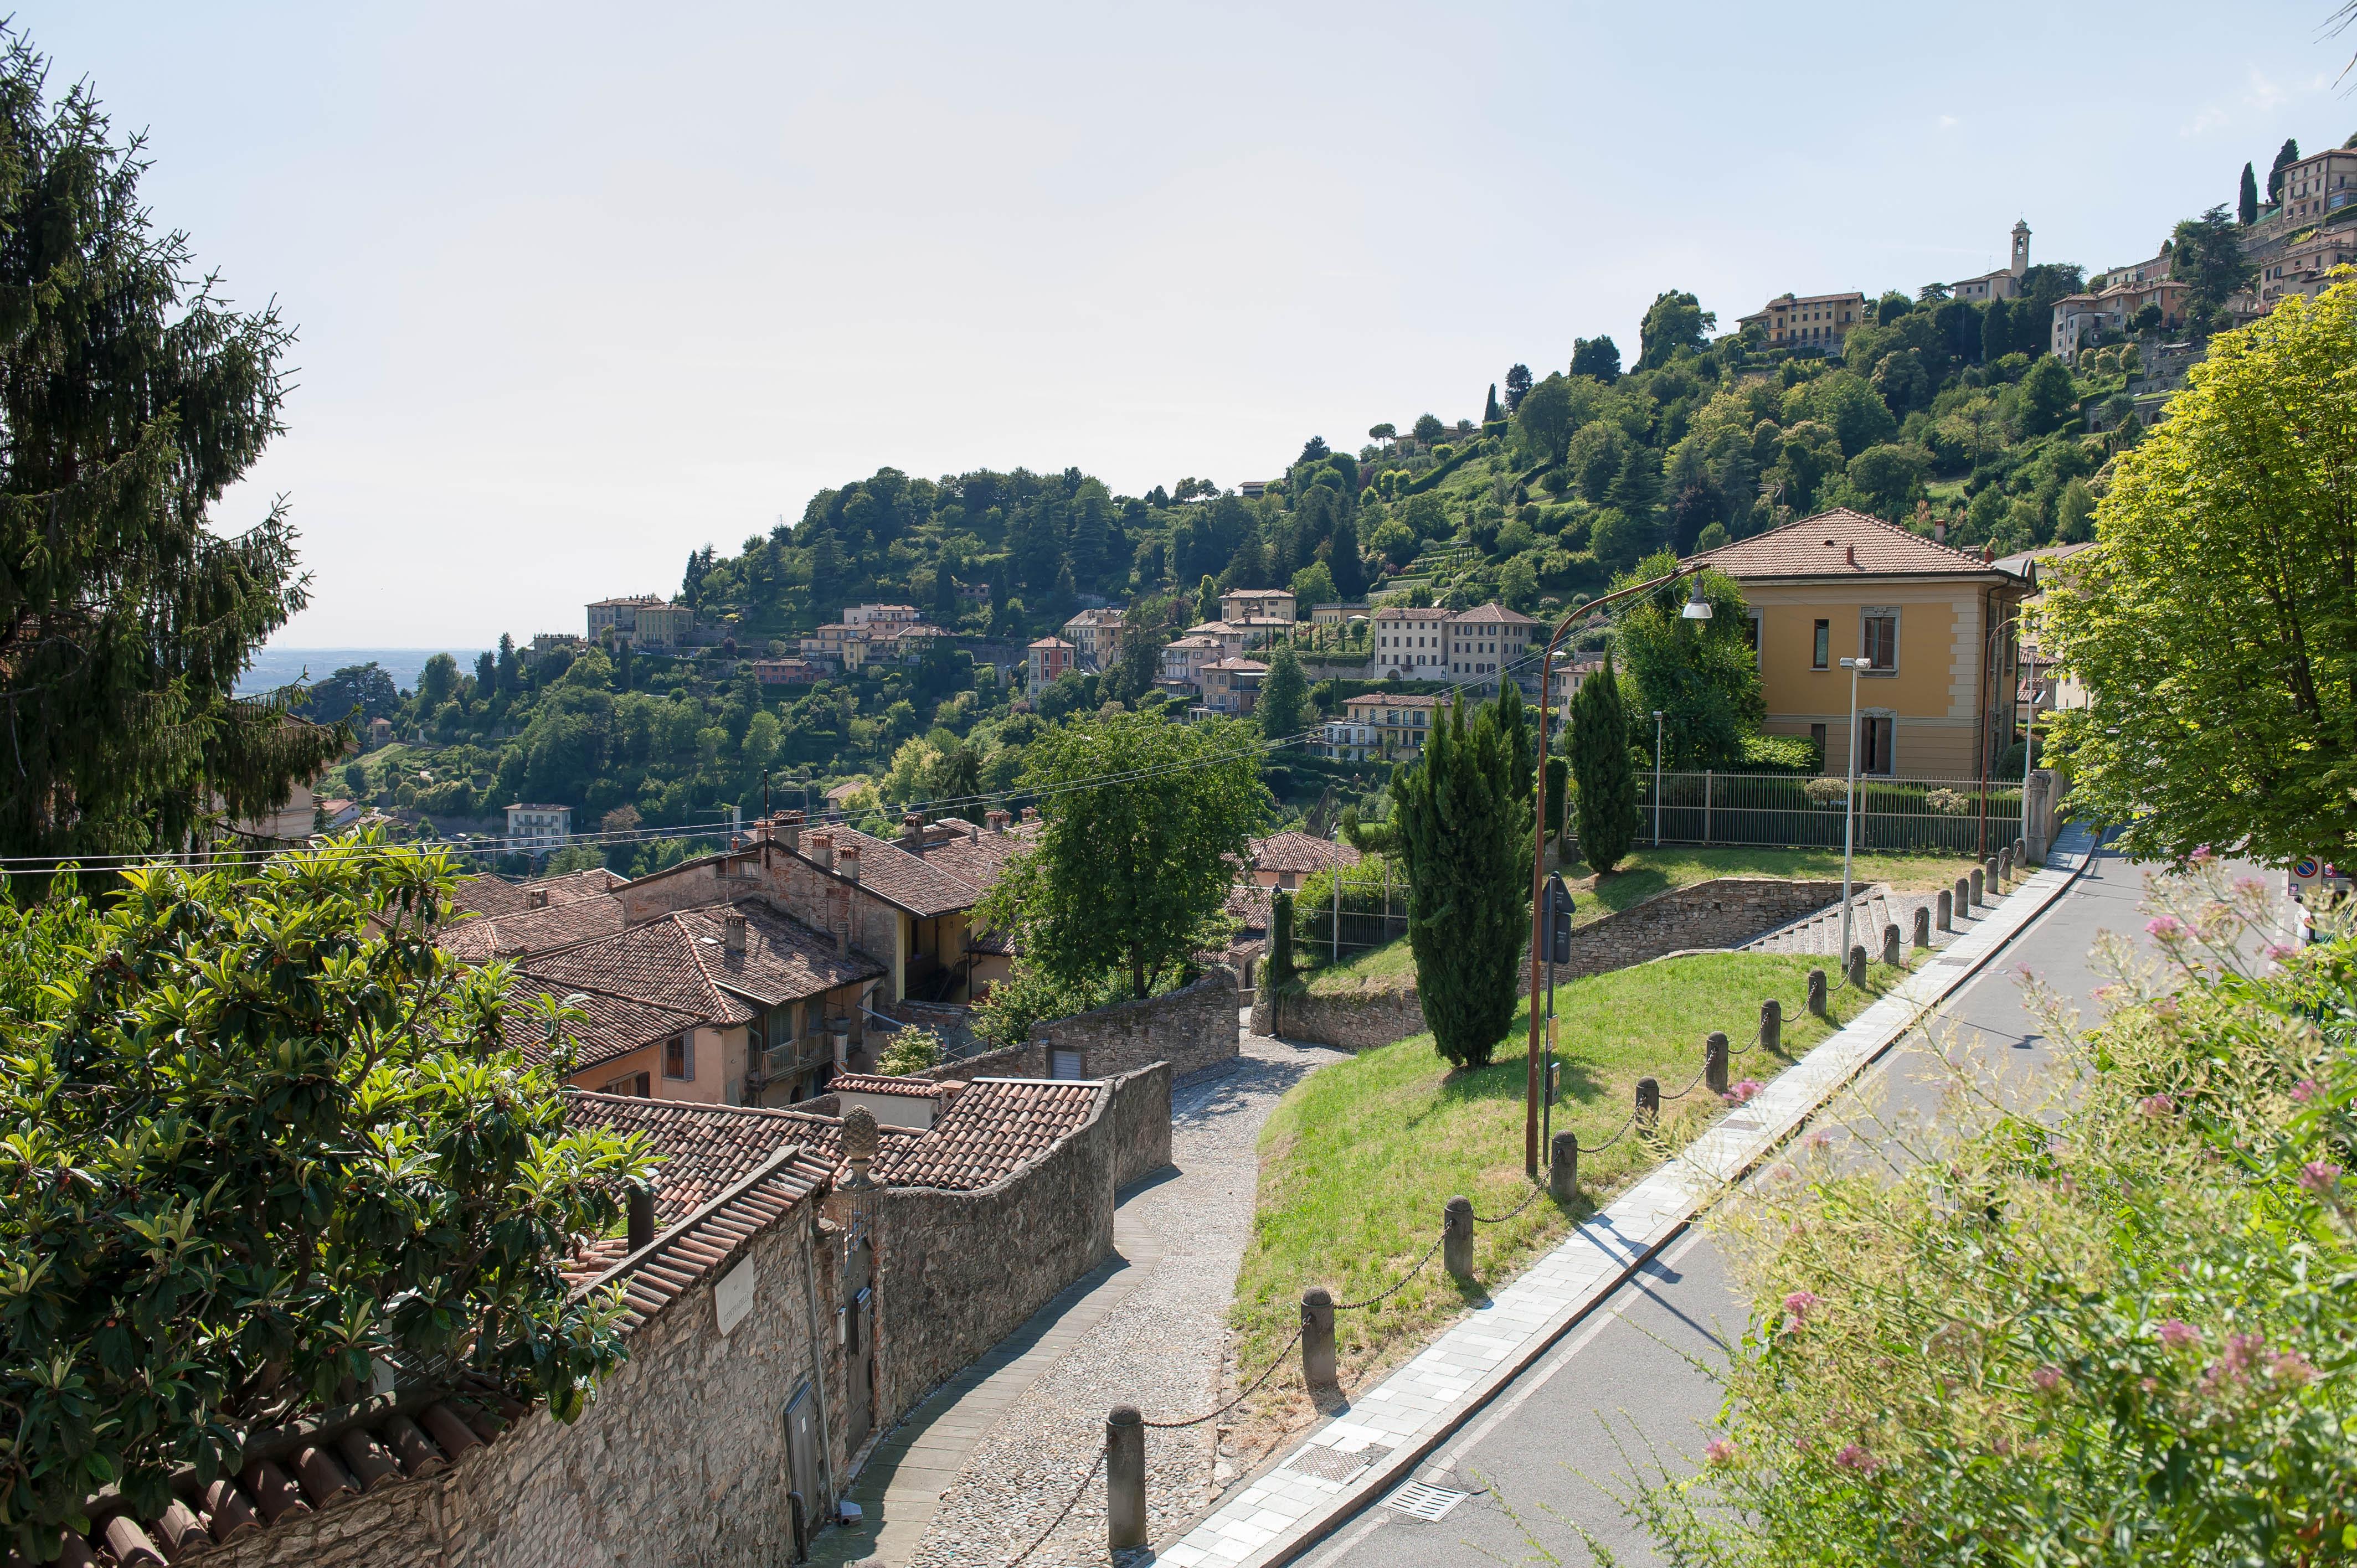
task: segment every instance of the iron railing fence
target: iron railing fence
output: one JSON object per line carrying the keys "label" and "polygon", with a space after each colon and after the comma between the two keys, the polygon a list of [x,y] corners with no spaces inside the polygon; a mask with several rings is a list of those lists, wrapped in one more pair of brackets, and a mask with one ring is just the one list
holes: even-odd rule
{"label": "iron railing fence", "polygon": [[1340,872],[1338,900],[1335,879],[1323,874],[1308,878],[1295,893],[1295,945],[1308,961],[1329,961],[1338,952],[1343,956],[1386,944],[1407,933],[1409,902],[1405,866],[1389,856],[1370,856]]}
{"label": "iron railing fence", "polygon": [[[1657,841],[1665,844],[1742,847],[1842,848],[1846,779],[1701,772],[1660,775]],[[2023,832],[2023,790],[2020,782],[1878,778],[1857,779],[1853,847],[1859,851],[1943,853],[1981,857],[2008,844]],[[1640,774],[1638,843],[1657,842],[1655,775]]]}

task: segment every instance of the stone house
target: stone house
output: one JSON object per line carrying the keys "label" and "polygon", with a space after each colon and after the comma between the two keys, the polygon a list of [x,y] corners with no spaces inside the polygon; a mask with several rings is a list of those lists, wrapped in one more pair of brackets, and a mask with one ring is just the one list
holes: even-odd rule
{"label": "stone house", "polygon": [[1393,679],[1439,680],[1448,663],[1443,629],[1450,612],[1436,607],[1387,606],[1376,612],[1373,618],[1373,669]]}
{"label": "stone house", "polygon": [[[1514,672],[1526,692],[1536,692],[1536,675],[1515,672],[1515,666],[1533,650],[1533,640],[1542,629],[1538,621],[1492,602],[1453,615],[1443,624],[1448,671],[1455,683],[1480,693],[1494,695],[1507,672]],[[1544,638],[1538,638],[1538,648],[1544,649]]]}
{"label": "stone house", "polygon": [[1125,625],[1125,612],[1111,608],[1082,609],[1062,626],[1063,638],[1072,643],[1078,666],[1084,670],[1104,670],[1117,660]]}
{"label": "stone house", "polygon": [[1850,682],[1842,657],[1867,658],[1858,680],[1857,742],[1860,774],[1943,779],[1973,779],[2010,742],[2019,605],[2033,588],[2029,576],[1979,553],[1955,549],[1889,522],[1846,509],[1835,509],[1689,558],[1681,565],[1710,567],[1736,578],[1749,603],[1766,706],[1765,732],[1810,736],[1820,744],[1828,774],[1848,769]]}
{"label": "stone house", "polygon": [[2029,266],[2030,231],[2026,222],[2018,220],[2011,231],[2008,266],[1951,285],[1952,298],[1983,304],[1996,300],[2018,297],[2023,291],[2026,272]]}
{"label": "stone house", "polygon": [[1166,686],[1200,692],[1200,670],[1206,664],[1226,655],[1220,639],[1209,635],[1190,634],[1165,645],[1162,655],[1162,683]]}
{"label": "stone house", "polygon": [[1343,716],[1325,722],[1318,745],[1319,755],[1339,760],[1405,760],[1418,755],[1444,699],[1430,694],[1376,692],[1346,697]]}
{"label": "stone house", "polygon": [[1865,319],[1868,301],[1861,292],[1854,291],[1801,297],[1789,293],[1770,301],[1760,310],[1738,318],[1738,327],[1760,327],[1764,346],[1799,349],[1829,355],[1838,354],[1846,333]]}
{"label": "stone house", "polygon": [[1222,618],[1231,622],[1243,622],[1254,619],[1265,619],[1288,624],[1297,621],[1296,595],[1286,589],[1237,589],[1222,594],[1220,600]]}
{"label": "stone house", "polygon": [[1244,716],[1254,712],[1267,665],[1256,660],[1229,658],[1208,662],[1200,668],[1203,702],[1190,711],[1190,716]]}
{"label": "stone house", "polygon": [[1056,680],[1072,668],[1075,650],[1071,643],[1058,638],[1040,638],[1027,645],[1027,689],[1035,692]]}
{"label": "stone house", "polygon": [[1259,886],[1294,890],[1308,877],[1337,866],[1356,865],[1363,856],[1349,843],[1319,838],[1300,832],[1285,832],[1253,841],[1249,880]]}

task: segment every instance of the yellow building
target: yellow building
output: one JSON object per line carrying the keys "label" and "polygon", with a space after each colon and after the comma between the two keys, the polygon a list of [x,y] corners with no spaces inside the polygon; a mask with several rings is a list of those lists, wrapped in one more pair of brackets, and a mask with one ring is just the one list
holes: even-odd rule
{"label": "yellow building", "polygon": [[1811,736],[1821,743],[1827,773],[1846,772],[1851,677],[1839,660],[1863,656],[1870,661],[1857,679],[1860,773],[1931,779],[1974,779],[2012,740],[2018,607],[2032,590],[2029,575],[1847,509],[1836,509],[1695,556],[1685,563],[1722,571],[1738,581],[1750,607],[1766,707],[1766,733]]}

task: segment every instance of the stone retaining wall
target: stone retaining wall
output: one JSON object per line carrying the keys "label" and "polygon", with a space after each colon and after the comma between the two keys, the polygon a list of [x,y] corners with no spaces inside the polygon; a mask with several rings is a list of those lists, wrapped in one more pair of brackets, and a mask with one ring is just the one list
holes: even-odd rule
{"label": "stone retaining wall", "polygon": [[1168,1063],[1157,1063],[1115,1082],[1114,1110],[1115,1156],[1114,1179],[1116,1194],[1147,1175],[1168,1167],[1172,1162],[1171,1100],[1174,1077]]}
{"label": "stone retaining wall", "polygon": [[[1574,930],[1569,963],[1557,970],[1559,979],[1570,979],[1622,969],[1675,952],[1729,950],[1839,900],[1839,883],[1727,876],[1669,891]],[[1414,988],[1325,994],[1298,990],[1281,994],[1265,986],[1254,1004],[1252,1026],[1255,1032],[1351,1050],[1370,1048],[1423,1033],[1426,1026]],[[1528,990],[1527,963],[1518,966],[1518,993]]]}
{"label": "stone retaining wall", "polygon": [[1133,1072],[1157,1061],[1167,1061],[1178,1079],[1235,1060],[1240,1052],[1239,993],[1234,972],[1217,965],[1191,985],[1162,995],[1130,1001],[1034,1026],[1030,1047],[1080,1050],[1082,1078],[1108,1077]]}

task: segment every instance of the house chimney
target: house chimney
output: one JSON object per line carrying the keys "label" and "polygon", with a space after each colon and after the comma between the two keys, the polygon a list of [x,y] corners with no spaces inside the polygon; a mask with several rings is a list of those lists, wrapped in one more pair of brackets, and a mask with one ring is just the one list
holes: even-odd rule
{"label": "house chimney", "polygon": [[627,1245],[629,1252],[635,1254],[651,1245],[656,1233],[654,1203],[656,1191],[651,1182],[639,1181],[630,1184],[627,1194]]}
{"label": "house chimney", "polygon": [[860,881],[861,859],[859,847],[856,843],[845,843],[836,854],[836,868],[841,875],[855,885]]}
{"label": "house chimney", "polygon": [[1932,534],[1935,543],[1944,544],[1948,527],[1944,520],[1935,520],[1932,526]]}
{"label": "house chimney", "polygon": [[1995,558],[1994,542],[1992,541],[1984,544],[1983,558],[1985,564],[1993,563]]}
{"label": "house chimney", "polygon": [[924,843],[925,818],[920,813],[908,811],[901,818],[899,834],[901,847],[912,853],[921,854]]}
{"label": "house chimney", "polygon": [[723,918],[723,946],[726,950],[741,954],[747,950],[747,918],[742,913],[732,913]]}
{"label": "house chimney", "polygon": [[1026,823],[1035,822],[1039,821],[1039,810],[1033,806],[1027,806],[1022,809],[1021,819]]}
{"label": "house chimney", "polygon": [[808,835],[808,850],[810,858],[823,869],[830,871],[834,870],[834,849],[833,833],[826,830],[813,830]]}
{"label": "house chimney", "polygon": [[548,890],[544,887],[534,887],[526,889],[525,898],[526,902],[525,907],[527,910],[539,910],[548,908]]}
{"label": "house chimney", "polygon": [[992,810],[985,812],[985,824],[992,832],[1001,833],[1006,832],[1010,822],[1010,813],[1004,810]]}
{"label": "house chimney", "polygon": [[1846,557],[1847,564],[1853,568],[1857,567],[1858,564],[1855,546],[1854,542],[1846,546]]}
{"label": "house chimney", "polygon": [[780,812],[774,820],[776,836],[789,851],[799,851],[805,816],[802,811]]}

